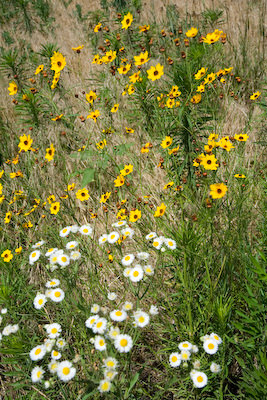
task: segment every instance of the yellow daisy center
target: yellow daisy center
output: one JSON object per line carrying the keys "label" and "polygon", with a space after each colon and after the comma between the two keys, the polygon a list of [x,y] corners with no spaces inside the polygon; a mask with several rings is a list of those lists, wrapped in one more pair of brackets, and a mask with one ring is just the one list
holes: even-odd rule
{"label": "yellow daisy center", "polygon": [[126,347],[128,343],[127,339],[121,339],[120,344],[122,347]]}
{"label": "yellow daisy center", "polygon": [[41,349],[39,347],[37,350],[36,348],[35,355],[37,355],[41,353]]}
{"label": "yellow daisy center", "polygon": [[203,377],[202,376],[198,376],[197,379],[197,380],[199,383],[203,382]]}
{"label": "yellow daisy center", "polygon": [[64,367],[62,371],[62,372],[64,375],[68,375],[70,372],[70,368],[66,367]]}

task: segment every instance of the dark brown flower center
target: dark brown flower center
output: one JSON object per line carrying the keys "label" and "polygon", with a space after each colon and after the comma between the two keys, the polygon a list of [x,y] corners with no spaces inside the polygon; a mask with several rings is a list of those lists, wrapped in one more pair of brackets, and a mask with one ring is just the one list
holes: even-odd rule
{"label": "dark brown flower center", "polygon": [[27,140],[23,142],[25,143],[23,144],[28,145],[28,141]]}
{"label": "dark brown flower center", "polygon": [[126,22],[127,26],[130,22],[130,19],[127,19]]}
{"label": "dark brown flower center", "polygon": [[217,190],[218,195],[219,194],[223,191],[219,188]]}
{"label": "dark brown flower center", "polygon": [[60,61],[59,62],[58,60],[57,64],[60,68],[62,64]]}
{"label": "dark brown flower center", "polygon": [[159,74],[160,73],[156,70],[155,72],[154,70],[154,74],[155,76]]}
{"label": "dark brown flower center", "polygon": [[209,160],[208,159],[207,164],[211,164],[211,160]]}

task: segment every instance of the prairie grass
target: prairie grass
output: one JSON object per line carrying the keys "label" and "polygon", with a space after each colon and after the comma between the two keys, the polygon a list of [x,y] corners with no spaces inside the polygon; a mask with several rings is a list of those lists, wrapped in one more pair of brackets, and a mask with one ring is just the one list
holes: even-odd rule
{"label": "prairie grass", "polygon": [[[0,226],[1,282],[0,290],[1,352],[0,397],[4,399],[117,399],[263,399],[267,389],[266,370],[266,117],[265,2],[242,1],[242,7],[229,1],[177,2],[105,1],[24,1],[1,2],[0,19],[2,25],[0,66],[3,95],[1,101],[0,194],[1,218]],[[135,64],[135,57],[147,51],[148,61]],[[203,43],[203,38],[215,30],[214,43]],[[117,52],[110,63],[105,57],[110,50]],[[146,32],[139,32],[139,26],[150,25]],[[126,75],[119,69],[128,65],[130,70]]]}

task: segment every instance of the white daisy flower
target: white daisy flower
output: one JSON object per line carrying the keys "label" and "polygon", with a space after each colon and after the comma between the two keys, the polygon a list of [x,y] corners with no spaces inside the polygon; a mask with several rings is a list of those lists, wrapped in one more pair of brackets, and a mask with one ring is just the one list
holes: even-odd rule
{"label": "white daisy flower", "polygon": [[49,263],[52,265],[54,265],[58,263],[59,257],[56,253],[56,252],[52,254],[49,259]]}
{"label": "white daisy flower", "polygon": [[138,282],[143,278],[144,272],[141,266],[140,265],[136,265],[135,267],[131,269],[129,276],[131,281],[134,282]]}
{"label": "white daisy flower", "polygon": [[72,233],[77,233],[79,230],[79,226],[77,225],[74,225],[70,226],[70,229]]}
{"label": "white daisy flower", "polygon": [[167,250],[163,247],[161,247],[160,251],[163,252],[165,252]]}
{"label": "white daisy flower", "polygon": [[1,314],[6,314],[7,312],[7,308],[3,308],[2,310],[1,308]]}
{"label": "white daisy flower", "polygon": [[129,227],[127,228],[126,228],[121,231],[122,235],[128,237],[130,239],[132,238],[135,233],[133,229]]}
{"label": "white daisy flower", "polygon": [[60,288],[56,288],[52,290],[50,296],[49,296],[52,301],[56,302],[60,302],[64,299],[65,295],[64,291]]}
{"label": "white daisy flower", "polygon": [[164,241],[165,245],[170,249],[172,250],[176,249],[177,246],[175,241],[174,240],[169,238],[165,238]]}
{"label": "white daisy flower", "polygon": [[150,265],[145,265],[143,268],[145,274],[149,276],[155,275],[154,274],[154,268]]}
{"label": "white daisy flower", "polygon": [[62,267],[68,266],[70,262],[70,259],[68,255],[64,254],[60,256],[59,257],[57,263]]}
{"label": "white daisy flower", "polygon": [[220,365],[215,363],[216,362],[212,362],[210,366],[210,371],[213,373],[219,373],[221,371],[221,367]]}
{"label": "white daisy flower", "polygon": [[146,312],[139,310],[135,312],[134,312],[133,316],[135,321],[136,326],[140,327],[144,327],[149,324],[150,318],[149,314],[146,313]]}
{"label": "white daisy flower", "polygon": [[176,367],[180,366],[181,362],[181,355],[177,352],[173,352],[175,353],[171,353],[169,357],[169,362],[171,367]]}
{"label": "white daisy flower", "polygon": [[157,237],[153,239],[152,246],[157,249],[159,250],[159,248],[160,250],[163,243],[163,239],[159,237]]}
{"label": "white daisy flower", "polygon": [[102,351],[106,350],[106,342],[104,338],[105,337],[99,336],[95,336],[94,341],[94,345],[96,350]]}
{"label": "white daisy flower", "polygon": [[181,360],[184,361],[188,361],[190,358],[190,352],[187,350],[182,350],[181,353]]}
{"label": "white daisy flower", "polygon": [[200,336],[200,340],[203,342],[210,338],[210,335],[205,335],[201,337]]}
{"label": "white daisy flower", "polygon": [[105,330],[106,332],[107,324],[107,320],[104,318],[98,318],[96,322],[93,324],[92,329],[94,333],[104,334]]}
{"label": "white daisy flower", "polygon": [[45,328],[49,338],[52,339],[59,337],[62,329],[60,324],[56,323],[51,323],[53,324],[49,324],[45,325]]}
{"label": "white daisy flower", "polygon": [[218,343],[213,339],[208,339],[204,341],[203,346],[204,349],[206,353],[213,355],[214,354],[218,351]]}
{"label": "white daisy flower", "polygon": [[133,346],[133,342],[132,337],[126,334],[120,334],[115,338],[114,345],[117,350],[121,353],[126,353],[130,351]]}
{"label": "white daisy flower", "polygon": [[78,246],[78,242],[76,241],[71,241],[66,244],[66,249],[70,250],[76,248]]}
{"label": "white daisy flower", "polygon": [[105,368],[111,370],[115,370],[118,366],[118,362],[115,358],[111,357],[109,357],[103,360]]}
{"label": "white daisy flower", "polygon": [[192,344],[190,342],[186,341],[179,343],[178,348],[181,350],[186,350],[190,351],[192,348]]}
{"label": "white daisy flower", "polygon": [[114,321],[120,322],[125,320],[127,317],[127,313],[123,310],[112,310],[114,311],[110,312],[110,318]]}
{"label": "white daisy flower", "polygon": [[196,369],[200,369],[201,364],[200,361],[201,360],[195,360],[193,363],[193,368]]}
{"label": "white daisy flower", "polygon": [[114,231],[112,232],[108,235],[107,241],[111,244],[116,243],[120,236],[118,232]]}
{"label": "white daisy flower", "polygon": [[133,303],[131,302],[125,302],[122,307],[124,309],[122,310],[129,311],[133,309]]}
{"label": "white daisy flower", "polygon": [[48,389],[51,385],[49,381],[45,381],[44,384],[44,388],[47,389]]}
{"label": "white daisy flower", "polygon": [[12,332],[12,325],[10,324],[8,325],[3,329],[2,334],[4,336],[9,336]]}
{"label": "white daisy flower", "polygon": [[112,224],[112,226],[118,228],[116,227],[121,227],[126,225],[126,221],[119,221],[117,222]]}
{"label": "white daisy flower", "polygon": [[218,345],[222,343],[222,340],[220,336],[215,333],[211,333],[209,336],[210,338],[215,340],[218,344]]}
{"label": "white daisy flower", "polygon": [[76,250],[77,251],[72,251],[70,254],[70,259],[71,259],[75,261],[81,258],[81,254],[80,252]]}
{"label": "white daisy flower", "polygon": [[59,363],[55,360],[51,360],[49,364],[48,363],[48,367],[49,371],[53,374],[57,372],[58,365]]}
{"label": "white daisy flower", "polygon": [[47,300],[46,296],[43,294],[37,294],[35,298],[34,299],[33,303],[35,308],[37,309],[41,309],[45,304]]}
{"label": "white daisy flower", "polygon": [[31,350],[29,354],[31,360],[34,361],[42,360],[46,353],[46,347],[43,345],[38,345]]}
{"label": "white daisy flower", "polygon": [[108,237],[108,235],[106,234],[102,234],[104,235],[101,235],[99,239],[99,243],[100,245],[105,243],[107,241]]}
{"label": "white daisy flower", "polygon": [[57,287],[60,283],[61,282],[57,279],[53,279],[53,280],[47,282],[45,285],[47,288],[52,288]]}
{"label": "white daisy flower", "polygon": [[18,324],[14,324],[16,325],[11,325],[11,333],[16,333],[19,329],[19,328]]}
{"label": "white daisy flower", "polygon": [[60,349],[62,349],[66,346],[66,342],[65,339],[61,338],[58,338],[56,342],[56,346]]}
{"label": "white daisy flower", "polygon": [[111,386],[112,386],[109,380],[105,379],[104,379],[99,382],[99,384],[98,389],[100,393],[110,392],[109,391],[111,390]]}
{"label": "white daisy flower", "polygon": [[38,250],[34,250],[29,256],[29,264],[31,265],[35,264],[33,263],[38,260],[41,254],[42,253]]}
{"label": "white daisy flower", "polygon": [[147,235],[146,236],[145,238],[148,240],[151,240],[155,238],[156,236],[157,238],[157,234],[155,232],[151,232]]}
{"label": "white daisy flower", "polygon": [[118,373],[119,372],[117,372],[113,370],[108,369],[104,369],[104,378],[110,381],[111,381],[115,378]]}
{"label": "white daisy flower", "polygon": [[136,256],[140,259],[138,260],[143,260],[143,261],[147,260],[150,256],[150,254],[146,252],[140,252],[136,254],[138,255]]}
{"label": "white daisy flower", "polygon": [[36,368],[35,366],[31,372],[31,378],[33,383],[35,383],[41,381],[43,377],[45,372],[43,368],[38,366],[36,366]]}
{"label": "white daisy flower", "polygon": [[93,304],[91,308],[90,312],[96,314],[100,311],[100,306],[97,304]]}
{"label": "white daisy flower", "polygon": [[120,331],[119,327],[111,327],[108,333],[108,335],[111,339],[115,339],[120,333]]}
{"label": "white daisy flower", "polygon": [[113,301],[117,298],[117,294],[114,292],[108,292],[108,295],[107,296],[109,300]]}
{"label": "white daisy flower", "polygon": [[149,310],[149,313],[154,316],[155,314],[156,316],[159,312],[157,306],[153,305],[152,304]]}
{"label": "white daisy flower", "polygon": [[192,350],[191,348],[192,353],[196,353],[200,350],[199,349],[197,345],[192,345]]}
{"label": "white daisy flower", "polygon": [[57,371],[56,370],[59,379],[65,382],[69,381],[70,380],[75,376],[76,372],[76,368],[73,367],[71,362],[67,360],[65,361],[63,361],[58,364]]}
{"label": "white daisy flower", "polygon": [[123,272],[124,277],[129,277],[131,272],[131,268],[127,267],[129,268],[125,268]]}
{"label": "white daisy flower", "polygon": [[132,254],[127,254],[129,255],[124,256],[121,261],[122,265],[125,266],[130,266],[134,260],[135,258],[136,257]]}
{"label": "white daisy flower", "polygon": [[68,236],[71,231],[71,227],[69,226],[68,226],[64,228],[60,231],[60,234],[59,232],[60,237],[64,237]]}
{"label": "white daisy flower", "polygon": [[38,242],[31,247],[34,249],[35,249],[40,247],[46,242],[42,240]]}
{"label": "white daisy flower", "polygon": [[44,345],[46,349],[46,352],[51,352],[53,347],[55,343],[55,339],[45,339]]}
{"label": "white daisy flower", "polygon": [[197,388],[202,388],[202,387],[206,386],[207,382],[208,382],[207,375],[204,373],[199,371],[195,371],[192,375],[190,374],[193,381],[194,386]]}
{"label": "white daisy flower", "polygon": [[93,229],[92,228],[89,224],[85,225],[82,225],[79,230],[80,233],[87,236],[92,236]]}
{"label": "white daisy flower", "polygon": [[92,328],[93,324],[100,318],[99,315],[92,315],[94,316],[90,316],[85,322],[86,327],[88,328]]}
{"label": "white daisy flower", "polygon": [[49,257],[53,254],[59,249],[56,248],[50,248],[45,254],[46,257]]}
{"label": "white daisy flower", "polygon": [[51,353],[51,357],[53,360],[57,360],[61,358],[62,354],[61,356],[61,353],[56,350],[53,350]]}

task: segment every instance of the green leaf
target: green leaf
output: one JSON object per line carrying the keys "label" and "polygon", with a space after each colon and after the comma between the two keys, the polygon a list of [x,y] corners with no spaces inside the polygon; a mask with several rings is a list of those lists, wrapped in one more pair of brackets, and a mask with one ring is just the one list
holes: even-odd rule
{"label": "green leaf", "polygon": [[140,374],[137,372],[132,379],[130,383],[130,385],[127,391],[125,392],[124,399],[127,399],[130,392],[132,390],[138,379]]}
{"label": "green leaf", "polygon": [[82,187],[84,187],[89,183],[93,181],[94,181],[95,170],[91,168],[89,168],[85,170],[83,174],[82,185]]}

